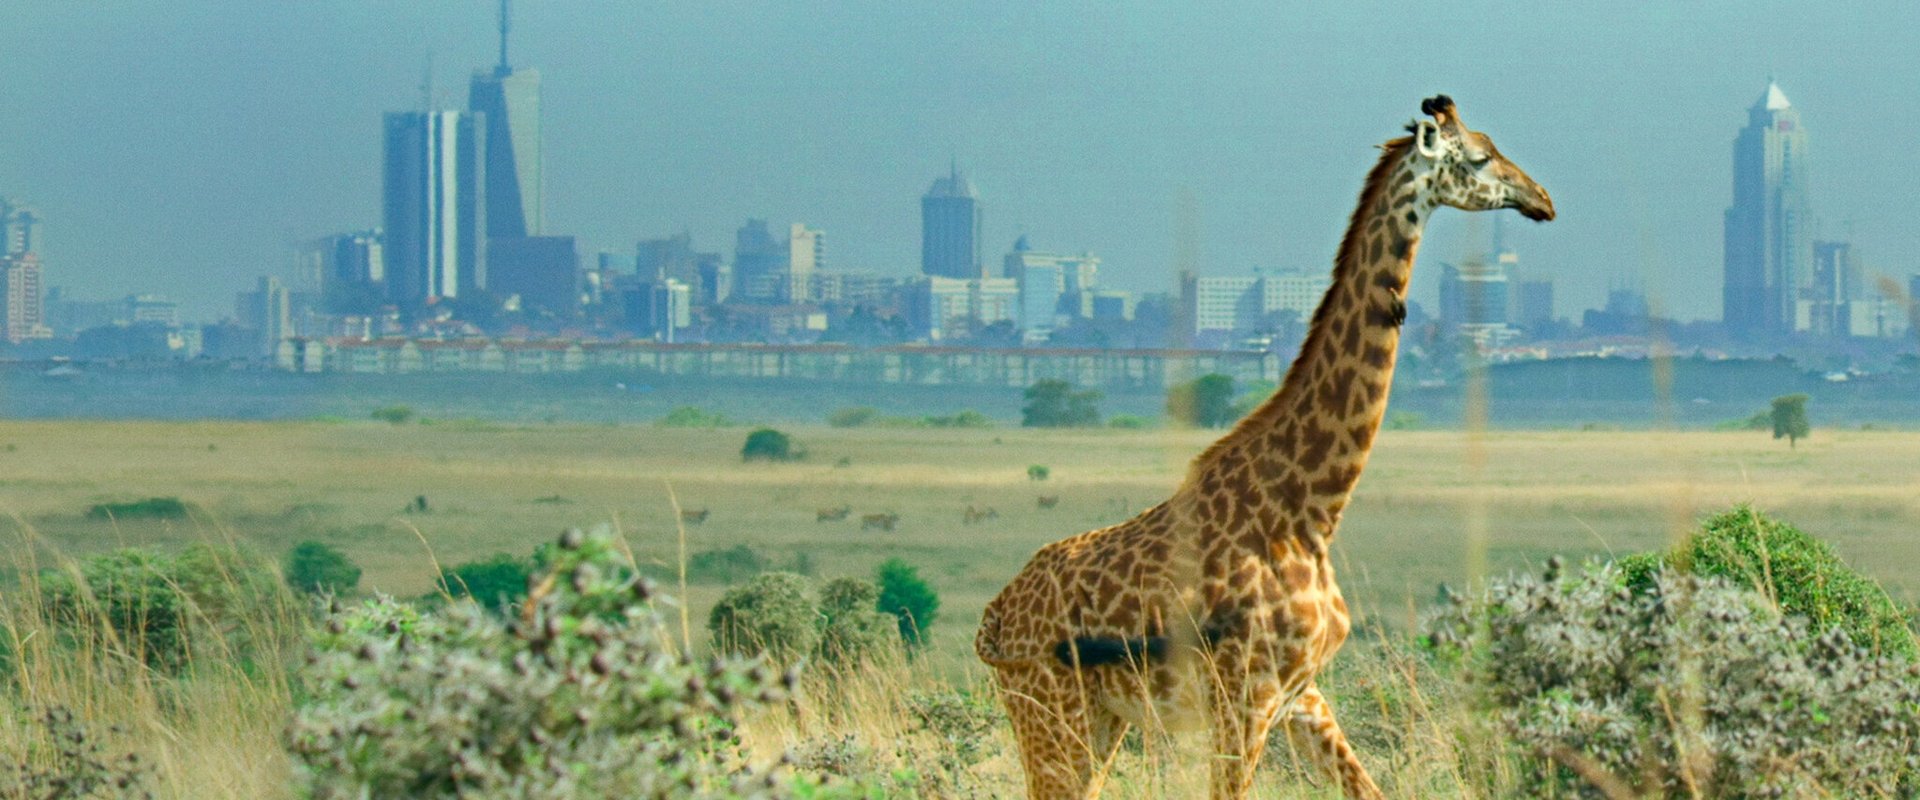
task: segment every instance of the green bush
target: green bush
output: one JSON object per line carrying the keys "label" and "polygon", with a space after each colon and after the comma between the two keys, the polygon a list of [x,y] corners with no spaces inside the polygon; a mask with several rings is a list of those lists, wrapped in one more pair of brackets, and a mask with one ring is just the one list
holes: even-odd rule
{"label": "green bush", "polygon": [[1049,479],[1050,475],[1050,468],[1044,465],[1035,464],[1029,466],[1026,472],[1027,476],[1030,481],[1044,481]]}
{"label": "green bush", "polygon": [[443,578],[443,590],[454,598],[471,598],[485,607],[496,610],[517,602],[526,597],[534,564],[527,560],[518,558],[505,553],[500,553],[486,559],[461,563],[451,568]]}
{"label": "green bush", "polygon": [[791,461],[798,459],[798,453],[793,450],[790,437],[786,434],[770,428],[761,428],[751,432],[746,439],[741,452],[743,460]]}
{"label": "green bush", "polygon": [[1912,659],[1920,657],[1909,618],[1879,584],[1847,567],[1828,544],[1785,523],[1765,516],[1746,505],[1708,518],[1699,529],[1671,551],[1638,555],[1622,560],[1622,570],[1632,589],[1644,590],[1653,584],[1655,573],[1668,566],[1699,575],[1723,578],[1766,596],[1785,613],[1806,617],[1817,631],[1838,626],[1858,645]]}
{"label": "green bush", "polygon": [[309,540],[297,544],[288,554],[284,567],[284,574],[287,584],[295,590],[316,594],[346,595],[355,592],[362,576],[362,569],[348,557],[332,546],[321,542]]}
{"label": "green bush", "polygon": [[828,424],[833,427],[840,428],[862,427],[873,423],[880,419],[880,412],[875,408],[863,406],[837,409],[828,416]]}
{"label": "green bush", "polygon": [[764,652],[777,662],[788,663],[817,651],[821,638],[820,612],[807,579],[791,573],[769,572],[758,576],[746,584],[730,589],[710,611],[708,626],[716,651],[748,657]]}
{"label": "green bush", "polygon": [[1638,592],[1628,587],[1631,577],[1611,563],[1565,575],[1555,560],[1542,580],[1528,575],[1491,583],[1482,597],[1465,602],[1457,598],[1426,626],[1430,645],[1441,660],[1456,663],[1504,733],[1522,747],[1524,796],[1593,796],[1594,775],[1606,774],[1622,785],[1610,797],[1815,797],[1843,787],[1847,796],[1911,796],[1920,774],[1920,663],[1876,656],[1837,628],[1813,629],[1804,617],[1779,614],[1763,595],[1718,577],[1654,569]]}
{"label": "green bush", "polygon": [[856,578],[842,577],[827,582],[819,591],[819,604],[821,631],[818,654],[824,662],[848,665],[898,649],[897,628],[892,618],[878,610],[880,590],[873,583]]}
{"label": "green bush", "polygon": [[138,501],[101,503],[90,506],[86,514],[87,518],[98,520],[166,519],[182,519],[188,516],[187,506],[176,497],[156,497]]}
{"label": "green bush", "polygon": [[710,428],[725,427],[734,424],[732,420],[717,412],[713,412],[694,406],[679,406],[669,411],[657,424],[666,427],[695,428]]}
{"label": "green bush", "polygon": [[453,798],[637,797],[701,799],[798,796],[811,785],[784,780],[743,758],[734,734],[744,713],[783,700],[797,676],[774,677],[760,666],[729,658],[695,661],[669,647],[678,638],[655,610],[650,585],[631,575],[613,538],[573,533],[548,554],[551,589],[532,599],[526,623],[506,620],[461,602],[428,613],[384,598],[361,603],[332,616],[314,635],[311,660],[300,671],[301,691],[286,739],[302,783],[295,794],[322,800],[374,797]]}
{"label": "green bush", "polygon": [[1144,429],[1150,426],[1150,421],[1143,417],[1127,414],[1115,414],[1108,419],[1108,427],[1116,429],[1126,429],[1133,430]]}
{"label": "green bush", "polygon": [[188,669],[196,657],[246,664],[254,662],[268,643],[255,638],[272,632],[252,623],[283,604],[286,598],[265,563],[251,554],[195,544],[175,556],[132,547],[93,557],[67,571],[45,571],[40,577],[40,587],[48,616],[68,640],[91,642],[165,671]]}
{"label": "green bush", "polygon": [[1391,411],[1386,416],[1383,427],[1389,430],[1414,430],[1422,427],[1424,420],[1423,416],[1417,412],[1407,411]]}
{"label": "green bush", "polygon": [[993,426],[991,418],[978,411],[970,409],[964,409],[956,414],[945,416],[928,416],[923,419],[924,424],[930,427],[943,428],[989,428]]}
{"label": "green bush", "polygon": [[1101,420],[1097,404],[1103,394],[1097,390],[1076,391],[1068,382],[1056,379],[1042,379],[1031,385],[1023,394],[1022,423],[1023,427],[1079,427],[1098,426]]}
{"label": "green bush", "polygon": [[413,418],[415,413],[411,407],[404,405],[392,405],[376,408],[369,414],[372,419],[387,422],[394,425],[403,424]]}
{"label": "green bush", "polygon": [[1234,381],[1231,376],[1216,373],[1202,376],[1192,381],[1177,385],[1167,392],[1166,411],[1170,420],[1184,425],[1213,428],[1227,425],[1238,419],[1234,403],[1235,398]]}
{"label": "green bush", "polygon": [[767,572],[727,592],[709,614],[708,627],[715,650],[741,656],[765,654],[776,662],[791,663],[802,656],[835,665],[848,666],[898,651],[899,640],[894,619],[878,610],[881,589],[869,582],[855,578],[835,578],[816,591],[812,582],[800,575],[786,572]]}
{"label": "green bush", "polygon": [[911,647],[917,647],[924,643],[924,633],[935,621],[940,604],[937,593],[919,576],[917,568],[898,558],[891,558],[876,568],[876,582],[879,587],[878,610],[896,616],[900,636]]}
{"label": "green bush", "polygon": [[770,565],[768,558],[759,551],[745,544],[739,544],[729,548],[708,550],[692,554],[687,561],[687,574],[690,579],[731,584],[749,578],[767,570]]}

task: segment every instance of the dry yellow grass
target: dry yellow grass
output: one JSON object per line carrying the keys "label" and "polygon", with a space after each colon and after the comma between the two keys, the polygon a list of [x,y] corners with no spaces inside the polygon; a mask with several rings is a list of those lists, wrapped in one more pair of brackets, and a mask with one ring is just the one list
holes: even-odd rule
{"label": "dry yellow grass", "polygon": [[[852,712],[763,720],[754,746],[770,748],[846,733],[879,748],[934,746],[899,713],[900,698],[913,692],[980,685],[969,647],[978,611],[1039,544],[1124,518],[1163,497],[1214,432],[797,428],[791,431],[810,456],[800,463],[742,465],[737,454],[746,429],[471,425],[9,422],[0,427],[0,537],[42,563],[129,545],[172,547],[199,540],[240,541],[276,558],[300,539],[333,542],[367,569],[363,587],[411,596],[429,591],[434,570],[422,539],[442,565],[504,552],[523,554],[564,527],[613,523],[643,562],[671,565],[678,555],[669,484],[684,508],[711,510],[707,522],[687,529],[691,552],[749,544],[781,564],[807,552],[822,575],[869,575],[877,562],[896,555],[918,565],[944,601],[928,659],[840,686],[816,703]],[[1483,467],[1467,470],[1461,432],[1384,432],[1340,534],[1337,553],[1357,610],[1380,625],[1404,628],[1441,583],[1460,584],[1476,578],[1465,529],[1472,514],[1485,514],[1487,569],[1525,568],[1557,553],[1575,556],[1656,548],[1702,514],[1747,500],[1830,541],[1844,557],[1909,603],[1920,588],[1920,433],[1820,431],[1793,451],[1759,433],[1525,432],[1486,434]],[[287,702],[285,684],[242,675],[216,675],[184,690],[184,702],[163,702],[152,683],[49,661],[29,702],[69,703],[100,722],[127,724],[129,740],[157,756],[169,797],[270,797],[284,794],[288,768],[276,745]],[[1347,705],[1379,698],[1366,723],[1369,759],[1404,791],[1456,794],[1500,784],[1497,762],[1473,766],[1459,741],[1473,726],[1456,705],[1409,703],[1419,688],[1403,658],[1354,647],[1330,675]],[[1170,796],[1187,792],[1192,772],[1151,742],[1123,760],[1112,797]],[[175,495],[197,507],[188,521],[109,523],[84,517],[93,502]],[[1019,772],[1006,747],[979,767],[991,786],[1012,786]],[[860,531],[860,513],[899,512],[896,532]],[[700,584],[689,592],[696,627],[722,587]],[[25,730],[16,714],[0,726],[0,751],[18,744]],[[843,522],[816,523],[815,511],[845,504],[855,512]],[[964,525],[967,505],[997,509],[997,519]],[[428,497],[431,514],[402,513],[417,494]],[[1028,481],[1029,464],[1050,466],[1051,480]],[[1312,791],[1282,776],[1273,791]],[[1057,508],[1036,508],[1038,495],[1059,495]]]}

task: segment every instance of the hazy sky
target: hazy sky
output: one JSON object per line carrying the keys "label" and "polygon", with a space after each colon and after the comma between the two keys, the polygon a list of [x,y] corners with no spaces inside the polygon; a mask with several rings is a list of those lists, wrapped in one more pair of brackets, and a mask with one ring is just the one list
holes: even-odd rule
{"label": "hazy sky", "polygon": [[[635,240],[689,230],[700,249],[731,251],[733,230],[749,215],[825,229],[830,267],[908,273],[918,270],[918,198],[955,156],[982,192],[990,264],[1024,231],[1039,249],[1097,252],[1112,283],[1140,291],[1169,289],[1176,199],[1184,186],[1198,199],[1203,273],[1240,273],[1255,265],[1325,269],[1373,152],[1436,90],[1454,95],[1469,125],[1485,131],[1554,195],[1560,221],[1537,227],[1508,214],[1523,263],[1554,276],[1561,315],[1600,302],[1609,283],[1636,282],[1679,317],[1718,317],[1723,210],[1730,197],[1731,141],[1772,74],[1802,113],[1813,157],[1814,204],[1824,235],[1853,238],[1873,269],[1903,276],[1920,269],[1911,199],[1920,180],[1920,5],[1907,0],[1834,4],[1769,2],[1481,3],[783,2],[521,2],[515,7],[514,62],[543,72],[549,232],[577,234],[586,257],[603,248],[630,254]],[[379,223],[380,112],[415,108],[430,52],[442,103],[464,104],[467,74],[494,61],[494,2],[489,0],[346,2],[92,2],[12,0],[0,4],[0,190],[41,210],[49,283],[95,298],[158,290],[183,301],[190,317],[219,318],[256,274],[286,271],[292,242]],[[1434,221],[1416,284],[1424,289],[1465,249],[1466,215],[1448,212]]]}

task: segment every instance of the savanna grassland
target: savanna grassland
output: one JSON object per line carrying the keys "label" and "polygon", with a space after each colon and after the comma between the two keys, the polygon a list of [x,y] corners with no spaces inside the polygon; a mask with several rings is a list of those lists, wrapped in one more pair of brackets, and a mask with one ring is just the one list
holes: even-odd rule
{"label": "savanna grassland", "polygon": [[[330,542],[366,569],[362,588],[413,598],[432,591],[438,568],[503,552],[524,555],[565,528],[609,525],[673,590],[685,529],[685,554],[747,545],[774,567],[803,566],[822,576],[870,576],[878,563],[895,556],[916,565],[943,600],[926,655],[911,664],[844,679],[818,715],[766,719],[746,736],[761,751],[839,741],[897,766],[897,747],[941,747],[940,739],[888,710],[890,696],[977,684],[982,676],[969,647],[980,609],[1041,543],[1120,520],[1157,501],[1178,481],[1187,462],[1217,431],[790,427],[806,458],[792,463],[741,463],[745,429],[491,424],[18,422],[0,424],[0,506],[15,562],[44,564],[127,546],[178,548],[197,541],[236,543],[276,559],[302,539]],[[1537,567],[1553,554],[1579,558],[1659,548],[1712,512],[1746,501],[1828,540],[1844,558],[1910,605],[1920,584],[1920,433],[1818,430],[1795,449],[1755,432],[1384,432],[1341,530],[1335,553],[1346,591],[1372,631],[1407,631],[1443,585]],[[204,709],[116,704],[113,687],[79,683],[51,694],[107,722],[129,725],[128,742],[155,750],[163,797],[279,797],[289,784],[277,733],[288,705],[285,683],[242,676],[207,683]],[[1402,793],[1499,784],[1497,779],[1458,775],[1457,748],[1472,746],[1442,691],[1424,699],[1419,678],[1386,637],[1384,646],[1354,642],[1327,681],[1373,690],[1335,690],[1368,762]],[[1122,757],[1112,796],[1162,796],[1192,789],[1192,775],[1151,747]],[[971,793],[1015,793],[1019,774],[1003,728],[990,733]],[[185,520],[90,519],[93,503],[177,496],[191,508]],[[685,598],[696,644],[722,584],[696,579]],[[895,531],[862,530],[862,514],[898,513]],[[703,523],[675,524],[678,508],[707,511]],[[1269,782],[1302,793],[1308,785],[1278,773]],[[844,520],[817,521],[818,511],[850,506]],[[1047,466],[1047,480],[1029,479],[1031,465]],[[1366,709],[1387,683],[1402,687]],[[13,717],[0,743],[22,735]],[[969,523],[968,507],[993,516]]]}

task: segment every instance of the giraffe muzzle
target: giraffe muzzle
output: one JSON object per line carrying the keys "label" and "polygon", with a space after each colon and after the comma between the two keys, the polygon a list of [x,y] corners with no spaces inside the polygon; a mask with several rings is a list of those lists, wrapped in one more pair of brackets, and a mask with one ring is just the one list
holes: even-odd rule
{"label": "giraffe muzzle", "polygon": [[1552,221],[1556,215],[1552,200],[1546,191],[1536,185],[1530,185],[1516,192],[1505,206],[1516,210],[1524,217],[1535,222]]}

